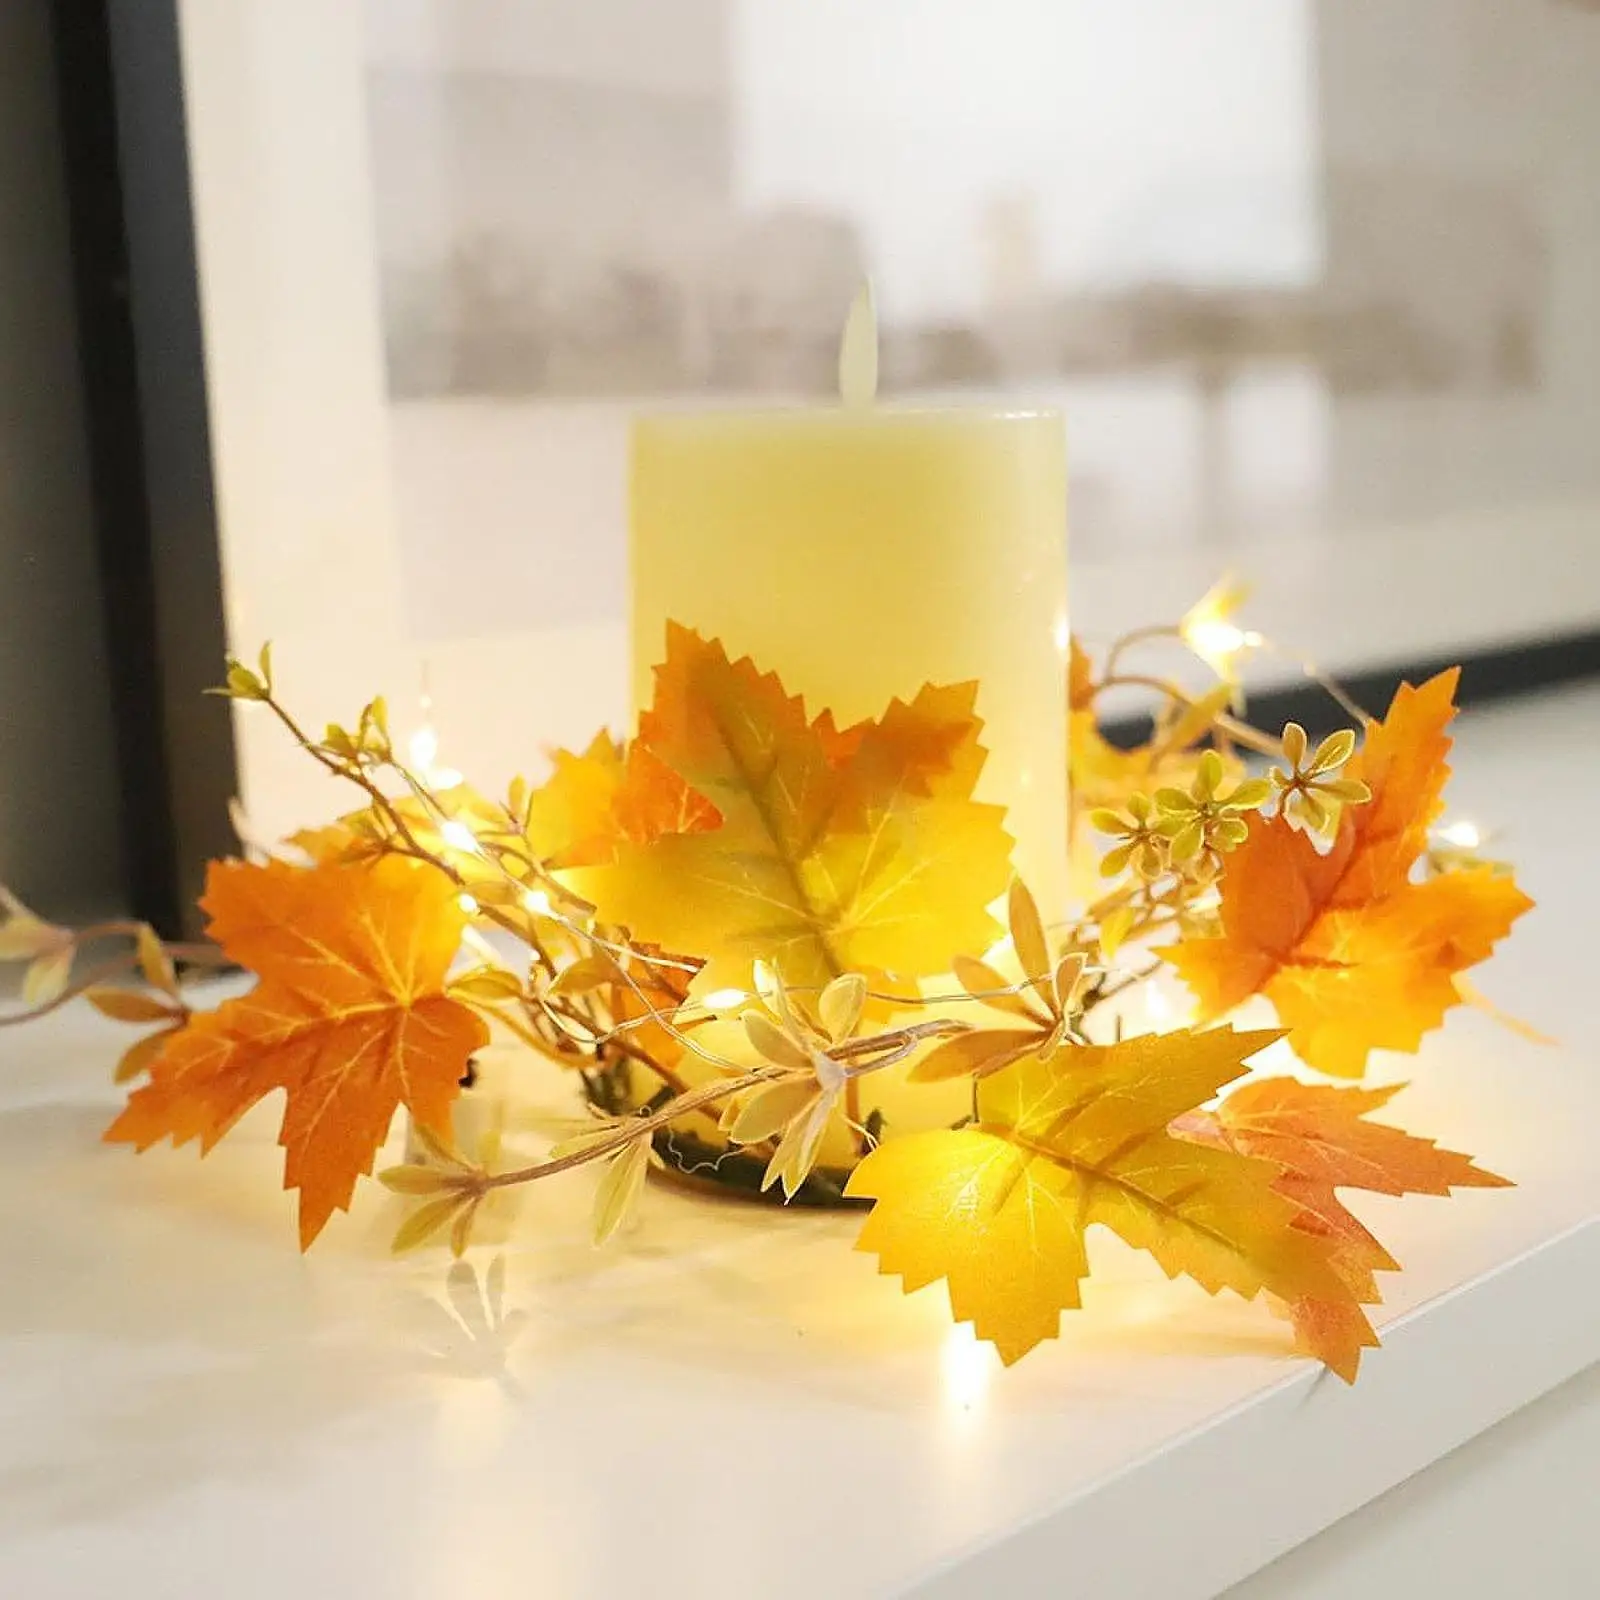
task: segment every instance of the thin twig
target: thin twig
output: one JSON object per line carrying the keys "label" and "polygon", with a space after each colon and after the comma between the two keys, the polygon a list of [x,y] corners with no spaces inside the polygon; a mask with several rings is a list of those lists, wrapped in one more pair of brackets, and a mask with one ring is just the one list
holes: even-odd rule
{"label": "thin twig", "polygon": [[53,998],[25,1010],[0,1016],[0,1027],[16,1026],[41,1018],[68,1004],[108,979],[132,970],[138,965],[137,953],[130,952],[125,955],[108,959],[91,969],[77,981]]}
{"label": "thin twig", "polygon": [[746,1071],[738,1077],[714,1081],[678,1096],[650,1116],[630,1118],[619,1124],[613,1136],[601,1138],[567,1154],[512,1171],[480,1175],[477,1185],[480,1192],[533,1181],[597,1160],[658,1131],[683,1116],[738,1093],[789,1073],[791,1069],[769,1066]]}
{"label": "thin twig", "polygon": [[[1201,703],[1192,695],[1171,681],[1141,674],[1121,674],[1103,678],[1095,689],[1096,696],[1107,689],[1122,687],[1142,687],[1162,694],[1191,710]],[[1226,713],[1217,713],[1213,719],[1215,726],[1224,731],[1237,742],[1259,753],[1275,757],[1281,755],[1281,746],[1277,739]]]}
{"label": "thin twig", "polygon": [[1112,675],[1120,658],[1128,649],[1140,643],[1164,639],[1182,641],[1182,628],[1174,624],[1148,626],[1132,630],[1115,640],[1108,651],[1104,667],[1105,674]]}

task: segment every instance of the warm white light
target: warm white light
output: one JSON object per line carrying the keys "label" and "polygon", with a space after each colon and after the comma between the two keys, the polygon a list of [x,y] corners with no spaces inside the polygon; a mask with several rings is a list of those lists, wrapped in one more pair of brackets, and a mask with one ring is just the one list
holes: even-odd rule
{"label": "warm white light", "polygon": [[431,700],[424,694],[421,710],[424,720],[408,740],[408,753],[411,766],[425,785],[436,792],[458,787],[464,781],[461,773],[453,768],[436,766],[440,747],[438,735],[430,720]]}
{"label": "warm white light", "polygon": [[1157,982],[1152,979],[1146,981],[1143,987],[1143,996],[1146,1013],[1151,1023],[1158,1026],[1169,1021],[1173,1013],[1173,1007],[1168,997]]}
{"label": "warm white light", "polygon": [[464,913],[470,916],[477,914],[480,909],[479,903],[475,897],[468,893],[463,893],[457,896],[457,904]]}
{"label": "warm white light", "polygon": [[1234,659],[1243,651],[1260,647],[1265,642],[1260,634],[1241,629],[1229,620],[1249,596],[1249,587],[1226,575],[1184,615],[1179,624],[1179,632],[1185,643],[1222,678],[1231,680]]}
{"label": "warm white light", "polygon": [[1053,630],[1053,638],[1056,649],[1064,656],[1069,652],[1070,644],[1070,635],[1068,618],[1064,615],[1057,618]]}
{"label": "warm white light", "polygon": [[418,728],[409,741],[408,748],[411,765],[424,775],[429,772],[437,758],[439,746],[437,733],[430,724],[424,724]]}
{"label": "warm white light", "polygon": [[525,892],[522,899],[523,908],[534,915],[547,916],[552,912],[552,904],[545,890],[535,888]]}
{"label": "warm white light", "polygon": [[1230,677],[1236,658],[1245,652],[1259,648],[1266,642],[1260,633],[1243,629],[1219,616],[1210,614],[1202,605],[1184,619],[1180,629],[1184,640],[1191,650],[1224,678]]}
{"label": "warm white light", "polygon": [[986,1399],[998,1360],[993,1349],[977,1339],[970,1324],[960,1323],[951,1327],[942,1344],[940,1359],[942,1385],[946,1402],[953,1410],[972,1411]]}
{"label": "warm white light", "polygon": [[447,846],[460,851],[475,852],[479,847],[476,837],[467,825],[456,819],[451,819],[442,823],[440,829],[441,838]]}
{"label": "warm white light", "polygon": [[713,991],[705,996],[703,1003],[708,1010],[718,1011],[735,1008],[745,1003],[750,997],[745,990],[735,988],[721,988]]}
{"label": "warm white light", "polygon": [[1439,829],[1439,836],[1445,843],[1464,850],[1476,850],[1482,842],[1482,836],[1478,827],[1472,821],[1460,820],[1447,824]]}
{"label": "warm white light", "polygon": [[1209,661],[1225,660],[1247,647],[1247,634],[1233,624],[1213,619],[1198,619],[1188,625],[1185,631],[1187,641],[1196,653]]}
{"label": "warm white light", "polygon": [[1181,991],[1175,992],[1168,984],[1157,978],[1146,979],[1139,989],[1139,1003],[1144,1021],[1151,1031],[1159,1032],[1186,1025],[1193,1018],[1193,1008],[1188,996]]}

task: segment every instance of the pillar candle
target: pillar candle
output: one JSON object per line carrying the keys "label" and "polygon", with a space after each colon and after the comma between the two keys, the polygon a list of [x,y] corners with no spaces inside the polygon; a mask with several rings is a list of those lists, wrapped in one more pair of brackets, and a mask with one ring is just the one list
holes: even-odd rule
{"label": "pillar candle", "polygon": [[[842,405],[713,413],[677,412],[638,419],[632,435],[631,522],[633,693],[636,711],[649,705],[669,621],[684,623],[779,676],[814,715],[829,709],[840,726],[881,715],[893,698],[911,699],[923,685],[976,681],[987,756],[976,797],[1006,807],[1016,866],[1050,918],[1063,911],[1067,881],[1066,527],[1064,427],[1059,414],[1038,410],[874,405],[876,342],[868,299],[852,315],[841,360]],[[891,1131],[949,1124],[970,1109],[967,1083],[913,1086],[893,1067],[862,1081],[862,1111],[881,1110]],[[820,1166],[849,1165],[858,1145],[842,1119],[823,1142]],[[696,1131],[715,1138],[709,1118]]]}
{"label": "pillar candle", "polygon": [[638,420],[633,431],[631,497],[633,690],[636,709],[648,705],[670,618],[721,640],[733,658],[747,654],[804,698],[812,714],[829,708],[841,725],[880,715],[892,698],[910,699],[924,685],[977,680],[987,758],[977,798],[1006,806],[1017,865],[1049,916],[1061,913],[1066,889],[1066,605],[1064,428],[1059,414],[1044,411],[873,406],[656,415]]}

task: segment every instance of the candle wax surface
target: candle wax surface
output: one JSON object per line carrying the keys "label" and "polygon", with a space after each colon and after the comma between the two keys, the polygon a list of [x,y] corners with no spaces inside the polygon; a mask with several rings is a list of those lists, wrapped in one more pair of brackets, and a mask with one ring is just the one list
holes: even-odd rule
{"label": "candle wax surface", "polygon": [[632,636],[635,709],[649,705],[669,619],[721,640],[733,659],[746,654],[805,698],[810,715],[830,708],[841,725],[880,715],[893,698],[911,699],[923,685],[977,680],[987,751],[977,798],[1006,806],[1018,867],[1050,918],[1061,913],[1066,890],[1065,441],[1059,414],[874,407],[654,416],[635,423],[632,469]]}

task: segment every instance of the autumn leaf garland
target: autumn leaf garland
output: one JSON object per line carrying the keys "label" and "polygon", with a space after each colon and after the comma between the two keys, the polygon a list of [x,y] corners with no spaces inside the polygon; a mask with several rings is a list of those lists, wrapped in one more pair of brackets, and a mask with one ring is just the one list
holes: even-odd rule
{"label": "autumn leaf garland", "polygon": [[[304,862],[214,863],[203,902],[217,944],[257,985],[209,1014],[190,1011],[158,940],[140,929],[136,962],[160,998],[95,985],[82,991],[110,1017],[159,1025],[124,1056],[123,1075],[143,1078],[106,1137],[143,1148],[164,1138],[209,1149],[252,1104],[284,1090],[285,1184],[298,1190],[303,1247],[351,1200],[401,1106],[415,1119],[420,1154],[384,1180],[415,1203],[396,1246],[447,1234],[459,1252],[489,1192],[598,1162],[597,1241],[625,1225],[662,1140],[687,1127],[755,1158],[763,1187],[797,1195],[842,1127],[855,1164],[846,1193],[872,1205],[858,1243],[909,1291],[943,1281],[954,1311],[1011,1362],[1055,1334],[1089,1270],[1088,1230],[1102,1226],[1204,1288],[1282,1303],[1301,1347],[1349,1379],[1376,1337],[1367,1313],[1395,1260],[1346,1205],[1344,1191],[1434,1195],[1504,1183],[1466,1158],[1372,1119],[1394,1092],[1249,1076],[1252,1056],[1281,1036],[1313,1069],[1358,1076],[1373,1048],[1414,1049],[1528,902],[1505,871],[1429,848],[1446,780],[1454,674],[1399,692],[1387,717],[1313,747],[1292,724],[1278,740],[1233,719],[1231,681],[1195,698],[1173,688],[1142,750],[1114,753],[1094,725],[1095,665],[1075,647],[1070,668],[1074,774],[1110,834],[1102,895],[1065,928],[1049,928],[1011,868],[1002,812],[974,798],[983,759],[978,685],[928,686],[872,721],[842,729],[752,662],[676,626],[636,739],[556,753],[548,782],[492,801],[462,785],[437,793],[394,752],[381,702],[313,741],[276,701],[269,668],[230,667],[230,693],[264,703],[319,763],[364,791],[361,810],[294,840]],[[594,1126],[528,1167],[489,1172],[450,1145],[451,1107],[491,1021],[583,1076]],[[1150,970],[1174,967],[1212,1024],[1255,995],[1274,1006],[1284,1032],[1200,1026],[1123,1038],[1104,1009]],[[858,1082],[885,1069],[967,1091],[969,1116],[922,1132],[859,1118]],[[42,1010],[65,1000],[78,941],[5,898],[0,956],[30,960]],[[480,940],[465,971],[457,960],[469,924],[518,941],[525,958],[508,965]],[[1286,766],[1250,778],[1233,753],[1239,740]],[[923,1001],[924,982],[966,995]]]}

